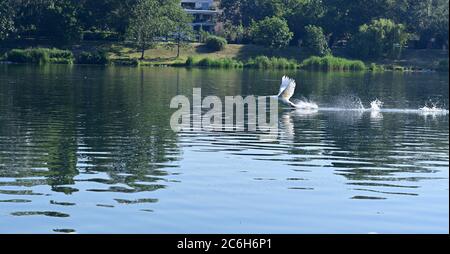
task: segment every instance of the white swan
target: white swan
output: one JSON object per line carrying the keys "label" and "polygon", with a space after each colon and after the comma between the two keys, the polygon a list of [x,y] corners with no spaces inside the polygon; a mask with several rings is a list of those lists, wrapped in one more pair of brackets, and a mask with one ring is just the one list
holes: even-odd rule
{"label": "white swan", "polygon": [[305,101],[301,101],[298,103],[294,103],[290,100],[294,94],[296,87],[296,81],[286,76],[283,76],[282,81],[279,92],[277,96],[278,100],[285,104],[298,109],[300,108],[303,109],[316,109],[318,108],[317,104],[311,102]]}
{"label": "white swan", "polygon": [[283,75],[282,81],[279,92],[277,96],[280,101],[285,104],[290,106],[295,107],[295,104],[290,101],[291,96],[292,97],[294,93],[296,88],[296,84],[295,80],[288,78],[290,77],[284,76]]}

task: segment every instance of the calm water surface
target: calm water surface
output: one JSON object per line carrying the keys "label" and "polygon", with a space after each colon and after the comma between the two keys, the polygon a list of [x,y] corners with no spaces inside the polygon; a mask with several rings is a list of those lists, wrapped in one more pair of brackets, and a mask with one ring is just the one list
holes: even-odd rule
{"label": "calm water surface", "polygon": [[321,107],[352,108],[358,99],[367,107],[376,98],[383,100],[385,108],[416,109],[432,102],[448,110],[448,74],[396,74],[320,73],[148,68],[136,68],[0,65],[0,233],[334,233],[449,233],[449,115],[401,111],[376,113],[355,111],[322,111],[307,113],[279,108],[279,137],[274,141],[262,141],[256,133],[236,132],[208,132],[204,131],[175,133],[170,129],[169,120],[174,110],[169,108],[170,99],[176,95],[191,95],[193,87],[201,87],[204,96],[269,95],[277,93],[281,76],[287,74],[295,78],[299,85],[295,97],[312,99]]}

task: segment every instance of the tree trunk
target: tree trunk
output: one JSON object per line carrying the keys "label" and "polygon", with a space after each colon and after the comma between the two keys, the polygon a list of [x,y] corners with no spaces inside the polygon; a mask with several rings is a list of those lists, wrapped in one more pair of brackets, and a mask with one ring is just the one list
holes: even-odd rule
{"label": "tree trunk", "polygon": [[141,56],[140,60],[144,60],[145,50],[144,46],[143,48],[142,46],[141,52]]}
{"label": "tree trunk", "polygon": [[181,57],[180,56],[180,42],[178,42],[177,45],[177,58]]}

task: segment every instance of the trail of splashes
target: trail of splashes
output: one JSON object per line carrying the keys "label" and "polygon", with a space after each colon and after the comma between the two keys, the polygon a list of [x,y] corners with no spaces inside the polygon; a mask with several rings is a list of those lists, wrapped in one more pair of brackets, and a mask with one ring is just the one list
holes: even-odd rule
{"label": "trail of splashes", "polygon": [[449,114],[449,110],[444,108],[440,108],[437,103],[429,103],[423,107],[418,109],[409,109],[383,108],[384,102],[378,99],[376,99],[370,103],[370,108],[365,108],[360,98],[355,96],[346,96],[340,98],[337,102],[335,107],[319,107],[318,104],[307,99],[295,100],[295,107],[303,112],[313,113],[317,113],[319,111],[341,111],[364,112],[370,111],[374,114],[371,116],[377,116],[377,118],[381,118],[381,113],[385,112],[410,113],[419,113],[427,115],[445,115]]}
{"label": "trail of splashes", "polygon": [[419,111],[426,113],[448,113],[449,111],[445,109],[437,107],[437,103],[432,103],[432,105],[425,105],[424,107],[420,108],[419,107]]}
{"label": "trail of splashes", "polygon": [[365,108],[360,98],[356,96],[350,95],[346,96],[343,96],[338,98],[338,99],[335,103],[335,108],[338,108],[344,110],[359,111],[363,111],[366,109]]}

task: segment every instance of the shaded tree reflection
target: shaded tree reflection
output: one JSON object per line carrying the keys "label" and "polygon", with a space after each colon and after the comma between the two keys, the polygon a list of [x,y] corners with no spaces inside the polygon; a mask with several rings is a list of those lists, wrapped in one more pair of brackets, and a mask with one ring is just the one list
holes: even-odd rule
{"label": "shaded tree reflection", "polygon": [[[176,143],[177,135],[169,128],[168,121],[172,112],[168,106],[170,99],[176,92],[176,87],[166,86],[173,83],[172,76],[159,77],[155,72],[148,73],[143,69],[109,69],[97,68],[37,67],[15,66],[5,70],[8,83],[0,85],[0,149],[5,155],[0,154],[0,176],[21,178],[44,177],[47,185],[51,186],[52,190],[69,194],[78,190],[69,186],[76,186],[75,177],[81,173],[105,172],[109,175],[108,184],[123,183],[139,191],[149,191],[164,187],[162,184],[138,184],[162,181],[168,172],[164,169],[177,166],[173,162],[177,161],[180,155]],[[43,180],[29,180],[27,186],[41,185]],[[89,179],[95,181],[101,181],[106,179]]]}

